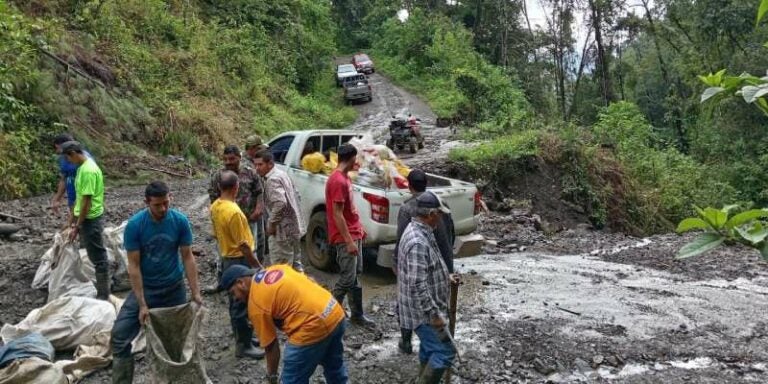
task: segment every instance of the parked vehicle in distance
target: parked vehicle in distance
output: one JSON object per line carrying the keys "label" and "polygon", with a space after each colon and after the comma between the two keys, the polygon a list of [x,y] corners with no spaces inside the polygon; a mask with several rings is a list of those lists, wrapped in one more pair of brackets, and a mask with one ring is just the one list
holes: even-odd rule
{"label": "parked vehicle in distance", "polygon": [[375,67],[373,62],[365,53],[359,53],[354,55],[352,59],[352,63],[355,67],[358,72],[363,73],[370,74],[375,72]]}
{"label": "parked vehicle in distance", "polygon": [[343,79],[351,76],[358,75],[356,67],[352,64],[343,64],[337,66],[336,75],[336,83],[337,87],[341,87],[343,83]]}
{"label": "parked vehicle in distance", "polygon": [[345,77],[342,84],[344,89],[344,97],[347,104],[351,103],[352,101],[359,100],[372,101],[372,89],[366,76],[362,74],[355,74],[357,75]]}
{"label": "parked vehicle in distance", "polygon": [[[325,270],[333,269],[335,258],[333,248],[329,246],[328,240],[325,186],[328,176],[321,173],[313,173],[301,168],[301,156],[308,143],[322,153],[334,151],[342,144],[363,136],[361,132],[346,130],[306,130],[288,132],[278,135],[268,143],[277,167],[285,171],[292,180],[300,196],[301,213],[306,218],[307,228],[304,244],[305,256],[314,267]],[[369,184],[359,179],[353,182],[351,193],[367,235],[363,245],[364,254],[375,258],[378,265],[385,267],[393,267],[392,257],[396,240],[398,210],[411,195],[407,190],[388,188]],[[473,233],[477,227],[477,218],[482,208],[481,195],[474,184],[428,173],[427,189],[440,196],[451,209],[456,236],[454,251],[457,257],[470,256],[480,254],[484,239],[482,235]]]}

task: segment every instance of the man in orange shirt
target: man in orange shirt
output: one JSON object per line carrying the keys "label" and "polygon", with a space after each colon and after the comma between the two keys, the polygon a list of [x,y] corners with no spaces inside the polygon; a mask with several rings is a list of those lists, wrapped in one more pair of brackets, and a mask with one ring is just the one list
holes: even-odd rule
{"label": "man in orange shirt", "polygon": [[281,329],[288,337],[284,354],[282,384],[307,384],[318,365],[322,365],[326,383],[343,384],[348,383],[348,374],[343,358],[343,337],[346,325],[344,311],[331,293],[287,264],[279,264],[262,269],[250,269],[242,265],[232,265],[222,273],[221,288],[228,290],[237,300],[248,304],[248,316],[260,340],[260,345],[266,350],[267,382],[277,383],[280,352],[277,336],[277,328]]}

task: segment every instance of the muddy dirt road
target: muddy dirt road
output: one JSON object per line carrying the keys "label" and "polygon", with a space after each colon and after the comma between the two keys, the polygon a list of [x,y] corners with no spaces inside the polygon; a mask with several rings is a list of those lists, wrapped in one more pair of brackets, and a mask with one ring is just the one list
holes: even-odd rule
{"label": "muddy dirt road", "polygon": [[[489,239],[483,256],[456,260],[456,266],[465,278],[460,293],[456,339],[462,356],[452,383],[581,382],[620,383],[768,383],[768,265],[747,249],[733,248],[691,261],[675,261],[672,254],[688,239],[670,235],[641,239],[592,231],[583,226],[548,236],[537,229],[530,212],[503,214],[490,213],[482,217],[480,231]],[[20,321],[29,311],[44,304],[46,293],[29,288],[40,258],[63,219],[54,217],[47,208],[50,196],[0,203],[0,211],[23,217],[26,227],[15,241],[0,239],[0,325]],[[378,323],[382,333],[372,333],[350,326],[346,338],[346,358],[353,383],[404,383],[413,381],[418,364],[415,356],[398,354],[396,344],[399,334],[394,313],[394,279],[390,272],[370,267],[365,274],[366,309]],[[428,148],[414,156],[403,156],[411,164],[437,166],[450,146],[455,145],[448,129],[437,129],[427,105],[393,85],[376,73],[371,78],[375,94],[372,103],[358,105],[360,116],[353,128],[369,131],[381,137],[392,113],[410,111],[423,119]],[[265,363],[235,359],[224,293],[204,296],[210,315],[204,327],[203,352],[209,375],[215,383],[261,383]],[[203,286],[214,283],[214,243],[210,235],[206,181],[170,181],[174,205],[190,217],[195,235],[194,250],[198,260]],[[106,196],[109,223],[117,224],[142,207],[142,186],[108,189]],[[84,383],[110,383],[109,368],[88,377]],[[309,270],[322,284],[333,285],[335,275]],[[137,364],[136,383],[147,383],[145,360]],[[325,382],[318,374],[312,382]]]}

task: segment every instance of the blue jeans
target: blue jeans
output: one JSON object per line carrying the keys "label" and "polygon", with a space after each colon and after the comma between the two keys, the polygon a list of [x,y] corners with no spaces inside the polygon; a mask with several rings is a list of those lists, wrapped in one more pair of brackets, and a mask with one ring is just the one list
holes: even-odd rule
{"label": "blue jeans", "polygon": [[[131,356],[132,349],[131,343],[140,331],[141,327],[138,316],[139,314],[139,305],[135,295],[132,290],[124,302],[113,326],[111,338],[112,353],[114,357],[123,358]],[[148,307],[155,308],[172,307],[186,303],[186,292],[183,280],[179,280],[178,282],[166,287],[160,288],[156,288],[144,287],[144,297]]]}
{"label": "blue jeans", "polygon": [[428,324],[421,324],[414,330],[420,339],[419,358],[420,362],[424,364],[428,363],[433,369],[445,369],[450,368],[455,357],[455,351],[449,340],[442,341],[434,327]]}
{"label": "blue jeans", "polygon": [[297,346],[287,343],[284,352],[283,369],[281,381],[284,384],[306,384],[316,369],[317,365],[323,366],[325,379],[327,384],[346,384],[348,380],[348,374],[343,358],[343,337],[346,326],[346,320],[343,320],[329,336],[315,344],[304,346]]}

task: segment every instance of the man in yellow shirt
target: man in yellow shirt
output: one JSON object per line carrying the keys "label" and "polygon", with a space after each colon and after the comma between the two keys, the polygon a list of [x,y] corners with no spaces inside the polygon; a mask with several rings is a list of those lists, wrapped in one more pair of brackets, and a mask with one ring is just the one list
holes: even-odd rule
{"label": "man in yellow shirt", "polygon": [[343,337],[346,325],[344,311],[331,293],[287,264],[279,264],[262,269],[249,269],[242,265],[234,265],[224,271],[221,281],[221,288],[228,290],[239,302],[248,302],[248,316],[259,336],[260,344],[266,350],[267,378],[268,383],[277,383],[280,352],[277,336],[277,328],[281,329],[288,337],[284,353],[282,384],[306,384],[319,365],[323,366],[323,372],[327,383],[344,384],[348,382],[348,374],[343,358]]}
{"label": "man in yellow shirt", "polygon": [[[221,173],[219,184],[221,194],[213,203],[210,208],[214,234],[217,240],[221,257],[222,270],[234,265],[240,265],[246,268],[260,265],[253,254],[254,240],[248,220],[235,201],[238,194],[239,186],[238,175],[231,171],[226,170]],[[237,357],[261,358],[265,355],[251,344],[252,330],[248,322],[245,303],[237,302],[231,294],[229,300],[230,319],[236,341],[235,353]]]}

